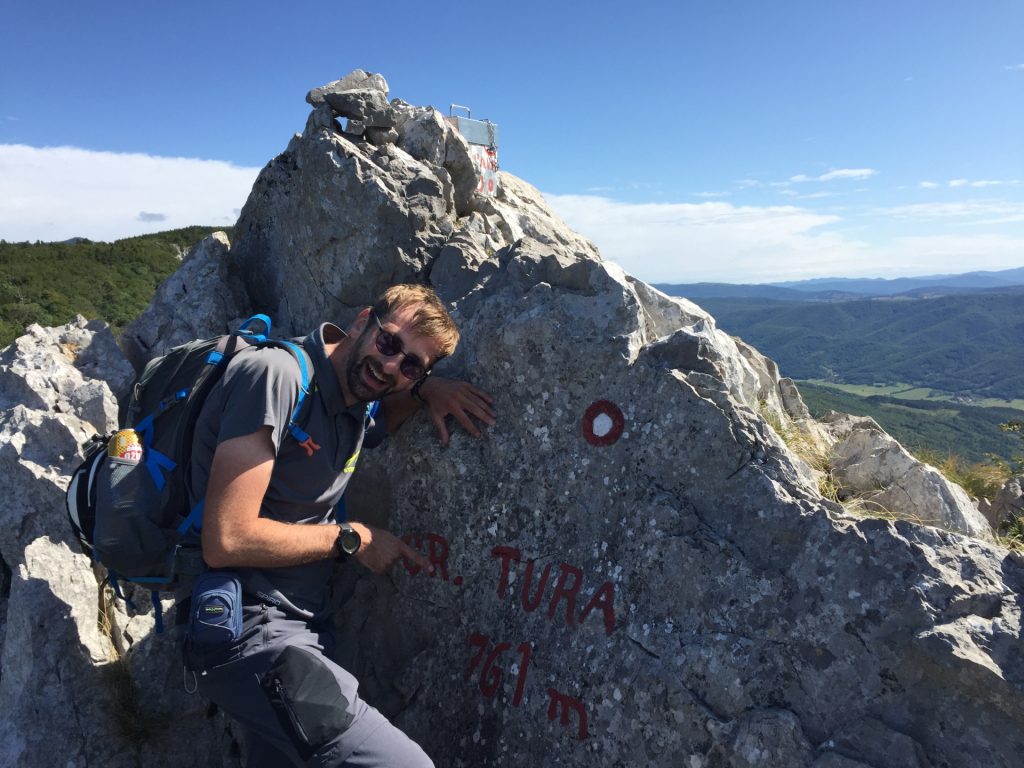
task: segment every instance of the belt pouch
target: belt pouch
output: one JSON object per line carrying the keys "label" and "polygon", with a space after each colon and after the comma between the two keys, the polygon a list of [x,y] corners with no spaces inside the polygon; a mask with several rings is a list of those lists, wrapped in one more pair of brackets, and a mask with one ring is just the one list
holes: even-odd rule
{"label": "belt pouch", "polygon": [[189,628],[189,637],[193,645],[200,648],[211,648],[237,642],[241,636],[242,628],[242,593],[238,575],[231,571],[207,571],[198,578],[192,592]]}

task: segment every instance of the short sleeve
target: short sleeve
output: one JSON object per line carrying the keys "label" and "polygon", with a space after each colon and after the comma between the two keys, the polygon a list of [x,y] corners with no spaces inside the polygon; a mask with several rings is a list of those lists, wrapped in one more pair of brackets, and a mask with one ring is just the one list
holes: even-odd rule
{"label": "short sleeve", "polygon": [[279,451],[292,413],[296,405],[301,384],[301,374],[294,358],[288,350],[272,347],[246,349],[234,357],[226,370],[223,384],[222,411],[217,443],[251,434],[265,426],[271,426],[275,453]]}

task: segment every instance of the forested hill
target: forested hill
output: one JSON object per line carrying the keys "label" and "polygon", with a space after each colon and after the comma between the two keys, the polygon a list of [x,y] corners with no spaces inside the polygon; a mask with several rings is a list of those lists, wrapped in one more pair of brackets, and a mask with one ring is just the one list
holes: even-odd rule
{"label": "forested hill", "polygon": [[135,318],[147,306],[158,284],[180,265],[180,256],[206,235],[223,228],[193,226],[186,228],[118,240],[112,243],[94,242],[78,238],[67,242],[9,243],[0,239],[0,348],[8,345],[31,323],[52,326],[62,325],[79,313],[90,319],[102,318],[117,330]]}
{"label": "forested hill", "polygon": [[701,298],[697,302],[714,316],[722,329],[745,340],[778,363],[784,375],[797,379],[824,379],[853,384],[906,383],[975,397],[1024,398],[1024,288],[1018,287],[999,293],[962,295],[917,299],[876,299],[821,303],[779,301],[754,298]]}

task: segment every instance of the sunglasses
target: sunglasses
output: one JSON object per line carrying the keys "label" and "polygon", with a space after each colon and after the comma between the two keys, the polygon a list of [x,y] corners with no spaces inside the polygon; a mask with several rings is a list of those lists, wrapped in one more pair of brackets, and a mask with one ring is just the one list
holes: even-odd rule
{"label": "sunglasses", "polygon": [[409,354],[404,354],[402,342],[397,335],[384,330],[376,314],[372,313],[378,328],[378,333],[375,340],[375,346],[379,353],[385,356],[390,357],[402,354],[403,356],[399,366],[401,373],[410,380],[417,380],[427,375],[428,369],[415,357]]}

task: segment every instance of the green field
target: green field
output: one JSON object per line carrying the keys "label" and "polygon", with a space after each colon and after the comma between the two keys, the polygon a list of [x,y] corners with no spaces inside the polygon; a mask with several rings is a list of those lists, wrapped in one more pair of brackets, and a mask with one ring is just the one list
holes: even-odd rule
{"label": "green field", "polygon": [[1008,461],[1021,450],[1019,435],[1000,430],[999,425],[1020,418],[1020,411],[1005,407],[984,407],[937,399],[901,399],[898,394],[873,394],[865,396],[831,384],[827,386],[805,381],[798,383],[798,388],[812,414],[818,419],[828,410],[872,418],[909,450],[941,456],[957,455],[970,462],[987,462],[992,454]]}
{"label": "green field", "polygon": [[924,387],[919,387],[904,383],[867,385],[838,383],[820,379],[807,379],[797,383],[823,387],[863,397],[879,396],[902,400],[915,401],[950,402],[977,407],[1000,408],[1008,408],[1024,411],[1024,399],[1005,400],[996,398],[970,398]]}

